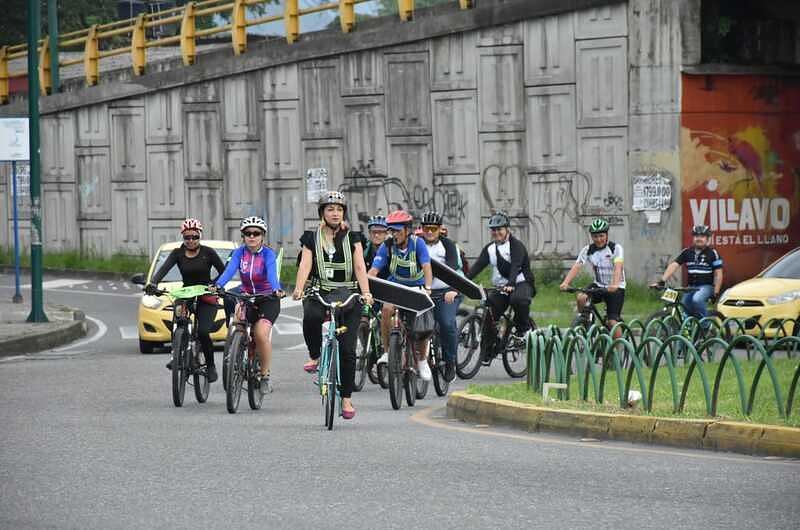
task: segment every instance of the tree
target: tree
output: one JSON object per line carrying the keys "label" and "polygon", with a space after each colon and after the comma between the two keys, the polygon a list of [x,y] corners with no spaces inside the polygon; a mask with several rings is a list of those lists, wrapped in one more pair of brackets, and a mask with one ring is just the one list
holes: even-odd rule
{"label": "tree", "polygon": [[[117,13],[117,0],[58,0],[59,33],[66,33],[86,28],[94,24],[102,24],[115,20]],[[0,19],[0,46],[24,43],[26,38],[28,0],[4,0],[4,10],[3,15]],[[47,20],[47,0],[39,0],[42,21],[41,36],[48,35]]]}

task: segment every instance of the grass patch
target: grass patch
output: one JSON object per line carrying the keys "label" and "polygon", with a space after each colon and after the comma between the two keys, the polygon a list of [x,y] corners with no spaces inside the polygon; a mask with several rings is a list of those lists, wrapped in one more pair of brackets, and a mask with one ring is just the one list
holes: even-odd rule
{"label": "grass patch", "polygon": [[[571,401],[549,401],[547,407],[600,412],[625,412],[639,415],[694,419],[707,419],[702,386],[698,372],[694,372],[683,413],[673,414],[671,389],[666,366],[658,371],[652,412],[648,413],[638,408],[620,410],[618,406],[619,396],[615,372],[608,372],[606,379],[603,404],[577,400],[578,386],[576,376],[572,375],[570,383]],[[751,416],[745,416],[742,411],[734,369],[731,363],[727,363],[721,385],[716,419],[752,422],[800,427],[800,397],[796,397],[792,416],[787,423],[778,415],[772,383],[765,369],[760,380]],[[525,383],[494,385],[468,385],[467,393],[537,405],[545,405],[540,394],[530,391]],[[798,359],[773,359],[784,403],[787,398],[790,383],[798,364]],[[748,395],[758,363],[743,361],[742,368],[745,384],[745,390]],[[709,382],[709,390],[713,390],[713,382],[719,367],[717,363],[704,363]],[[676,368],[679,393],[686,373],[686,367],[680,365]],[[635,375],[631,388],[640,391]],[[594,395],[590,381],[589,396]],[[649,384],[649,369],[645,378]]]}
{"label": "grass patch", "polygon": [[[539,281],[539,269],[535,269],[537,294],[532,301],[531,309],[533,317],[538,327],[544,327],[552,324],[562,328],[570,326],[576,313],[575,295],[561,292],[559,288],[560,282],[563,277],[557,278],[549,272],[543,275],[549,282]],[[627,322],[637,318],[643,321],[650,315],[663,307],[658,293],[651,291],[647,286],[629,280],[626,285],[625,303],[623,307],[623,317]],[[484,287],[491,287],[491,275],[488,267],[473,280]],[[582,273],[571,284],[576,287],[583,287],[592,282],[591,276]],[[477,305],[475,301],[465,300],[464,304],[472,306]],[[601,313],[605,313],[605,304],[599,306]]]}
{"label": "grass patch", "polygon": [[[115,254],[109,257],[96,256],[83,254],[78,251],[66,251],[62,252],[43,252],[43,264],[46,269],[109,272],[124,274],[130,274],[147,271],[150,264],[150,257],[143,255],[137,256],[133,255]],[[0,249],[0,265],[7,266],[14,266],[14,260],[13,249]],[[30,267],[30,252],[20,254],[21,267]]]}

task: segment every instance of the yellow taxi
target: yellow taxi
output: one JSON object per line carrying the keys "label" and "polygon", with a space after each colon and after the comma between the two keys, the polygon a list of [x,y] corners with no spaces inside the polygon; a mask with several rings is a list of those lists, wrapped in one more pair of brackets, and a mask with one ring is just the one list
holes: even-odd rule
{"label": "yellow taxi", "polygon": [[760,335],[763,328],[765,336],[770,338],[785,334],[791,335],[794,331],[795,322],[787,323],[781,332],[781,321],[785,319],[800,319],[800,246],[781,257],[754,278],[742,282],[726,290],[720,298],[717,308],[726,318],[731,317],[745,320],[748,334]]}
{"label": "yellow taxi", "polygon": [[[140,300],[138,312],[138,325],[139,345],[141,353],[152,353],[156,347],[161,346],[171,341],[172,317],[172,310],[166,307],[172,304],[168,295],[156,296],[151,296],[144,294]],[[172,250],[182,245],[182,241],[162,244],[158,249],[148,271],[147,275],[139,274],[132,278],[133,282],[139,284],[147,283],[152,276],[166,259]],[[229,256],[237,246],[232,241],[212,240],[202,240],[201,244],[215,250],[223,262],[227,262]],[[167,273],[157,287],[162,290],[168,290],[182,287],[181,275],[176,265]],[[215,319],[214,331],[210,334],[213,341],[224,341],[227,336],[227,328],[225,324],[225,314],[223,309],[219,309]],[[225,289],[232,289],[240,284],[238,272],[233,279],[225,285]],[[215,276],[216,270],[212,269],[212,280]]]}

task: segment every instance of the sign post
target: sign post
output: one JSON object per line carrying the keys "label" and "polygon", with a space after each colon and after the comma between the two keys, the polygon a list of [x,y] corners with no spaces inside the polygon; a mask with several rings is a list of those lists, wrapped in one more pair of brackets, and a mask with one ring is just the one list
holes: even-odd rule
{"label": "sign post", "polygon": [[12,167],[12,186],[14,249],[15,271],[15,293],[12,299],[12,303],[21,303],[23,299],[20,288],[20,266],[18,194],[18,161],[29,161],[29,146],[28,141],[29,130],[27,118],[8,118],[0,120],[0,161],[11,161]]}

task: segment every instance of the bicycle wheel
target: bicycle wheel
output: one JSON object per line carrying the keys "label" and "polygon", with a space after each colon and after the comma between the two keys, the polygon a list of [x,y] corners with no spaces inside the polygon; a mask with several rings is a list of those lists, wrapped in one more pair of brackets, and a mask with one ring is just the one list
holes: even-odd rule
{"label": "bicycle wheel", "polygon": [[[225,344],[223,350],[222,378],[223,390],[227,392],[228,378],[228,363],[227,361],[230,350],[230,344],[235,331],[230,331],[226,337]],[[229,324],[232,326],[234,324]]]}
{"label": "bicycle wheel", "polygon": [[338,380],[338,342],[333,342],[331,346],[330,356],[330,360],[327,371],[327,376],[324,383],[326,388],[323,397],[323,409],[325,417],[325,424],[328,430],[332,430],[335,417],[336,405],[337,384]]}
{"label": "bicycle wheel", "polygon": [[184,404],[185,388],[187,377],[188,353],[186,350],[188,343],[187,331],[186,328],[178,326],[173,333],[172,348],[173,355],[172,370],[172,394],[173,402],[176,407],[180,407]]}
{"label": "bicycle wheel", "polygon": [[456,371],[460,379],[470,379],[474,377],[480,369],[481,363],[481,354],[480,350],[481,340],[481,326],[482,320],[479,315],[474,314],[464,320],[459,330]]}
{"label": "bicycle wheel", "polygon": [[402,405],[402,388],[403,378],[402,355],[402,340],[398,332],[394,332],[390,335],[389,342],[389,356],[388,363],[379,369],[379,373],[386,373],[386,377],[392,409],[396,410],[400,409]]}
{"label": "bicycle wheel", "polygon": [[441,397],[446,395],[449,389],[449,382],[445,377],[444,371],[445,369],[445,364],[442,358],[440,347],[437,340],[433,340],[431,344],[431,349],[428,361],[432,374],[433,385],[437,396]]}
{"label": "bicycle wheel", "polygon": [[256,358],[252,359],[249,359],[247,363],[247,381],[248,399],[249,405],[252,410],[257,410],[261,409],[264,395],[261,391],[259,381],[257,377],[260,372],[260,361]]}
{"label": "bicycle wheel", "polygon": [[527,368],[526,349],[524,344],[521,345],[513,348],[505,348],[502,355],[503,366],[510,377],[515,378],[521,378],[527,376]]}
{"label": "bicycle wheel", "polygon": [[237,412],[241,396],[244,373],[244,367],[243,365],[245,353],[247,346],[247,340],[243,332],[236,330],[233,335],[230,342],[230,351],[227,353],[226,358],[228,381],[226,391],[226,405],[228,412],[232,414]]}
{"label": "bicycle wheel", "polygon": [[354,385],[353,390],[359,392],[363,389],[367,376],[370,352],[370,330],[368,322],[363,321],[359,324],[357,348],[356,351],[355,372]]}
{"label": "bicycle wheel", "polygon": [[416,402],[416,390],[417,382],[419,378],[414,369],[411,368],[404,371],[403,382],[404,392],[408,406],[413,407]]}
{"label": "bicycle wheel", "polygon": [[[202,369],[199,368],[194,371],[193,378],[193,384],[195,396],[199,403],[204,403],[207,401],[210,389],[210,383],[207,376],[207,367]],[[199,343],[194,344],[199,348]]]}

